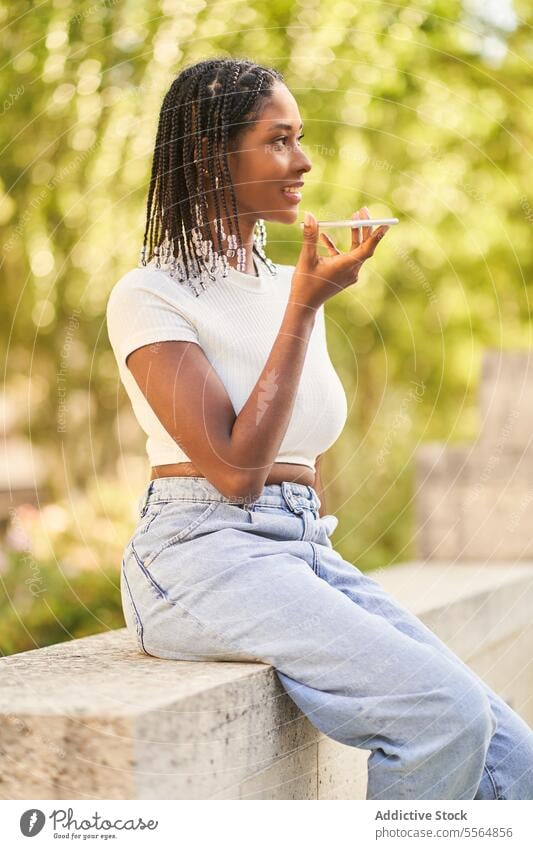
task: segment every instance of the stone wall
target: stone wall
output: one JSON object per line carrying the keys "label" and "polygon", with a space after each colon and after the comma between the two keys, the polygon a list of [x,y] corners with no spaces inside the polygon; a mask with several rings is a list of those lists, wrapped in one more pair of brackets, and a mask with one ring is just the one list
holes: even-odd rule
{"label": "stone wall", "polygon": [[479,438],[473,444],[430,443],[420,447],[416,456],[415,497],[417,529],[417,556],[429,560],[456,559],[461,562],[484,560],[498,562],[504,560],[533,561],[533,354],[527,352],[487,352],[484,359],[479,395],[480,425]]}

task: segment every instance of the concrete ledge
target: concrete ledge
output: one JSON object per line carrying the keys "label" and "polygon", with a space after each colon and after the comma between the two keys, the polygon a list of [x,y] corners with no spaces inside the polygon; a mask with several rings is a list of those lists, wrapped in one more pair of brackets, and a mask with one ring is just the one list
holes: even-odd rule
{"label": "concrete ledge", "polygon": [[518,452],[527,451],[531,453],[533,446],[530,423],[533,415],[533,357],[530,349],[520,350],[507,350],[489,349],[484,352],[481,377],[478,396],[480,415],[480,444],[492,448],[496,445],[504,443],[509,450]]}
{"label": "concrete ledge", "polygon": [[[126,629],[114,631],[0,659],[0,743],[3,755],[0,793],[6,799],[138,798],[209,799],[365,799],[367,752],[336,743],[316,730],[284,692],[271,666],[258,663],[202,663],[162,660],[139,653]],[[458,566],[454,564],[411,562],[371,574],[404,605],[413,611],[519,712],[531,724],[533,720],[533,665],[530,661],[532,642],[533,563]]]}
{"label": "concrete ledge", "polygon": [[485,561],[533,561],[533,538],[530,520],[532,500],[531,483],[533,475],[533,440],[531,436],[531,424],[533,409],[533,357],[530,350],[511,351],[489,350],[484,353],[479,393],[480,426],[478,439],[472,444],[425,443],[417,449],[415,457],[415,499],[417,556],[424,560]]}
{"label": "concrete ledge", "polygon": [[530,561],[533,557],[533,538],[530,523],[532,497],[531,484],[533,473],[533,452],[529,450],[511,451],[502,438],[499,443],[472,445],[446,445],[442,443],[427,443],[417,448],[415,466],[415,499],[417,556],[425,560],[470,562],[475,561]]}

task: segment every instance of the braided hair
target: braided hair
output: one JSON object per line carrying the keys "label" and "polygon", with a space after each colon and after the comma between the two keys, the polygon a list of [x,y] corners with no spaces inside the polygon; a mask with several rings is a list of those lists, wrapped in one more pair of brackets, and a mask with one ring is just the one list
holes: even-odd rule
{"label": "braided hair", "polygon": [[[229,237],[231,248],[238,248],[239,263],[243,250],[235,192],[228,165],[228,145],[239,138],[258,118],[275,82],[283,82],[283,75],[275,69],[259,65],[250,60],[223,57],[205,60],[184,68],[174,80],[164,98],[159,118],[147,203],[146,223],[140,265],[145,265],[154,259],[159,268],[163,257],[179,280],[199,278],[203,287],[205,279],[215,279],[214,270],[220,270],[226,277],[228,265],[226,255],[233,256],[232,250],[226,254],[213,252],[209,236],[204,241],[201,215],[207,208],[204,169],[208,171],[211,187],[218,187],[219,179],[230,190],[231,213],[228,207],[226,193],[213,192],[219,246],[226,237],[222,227],[220,203],[222,198],[226,218],[234,235]],[[254,239],[254,250],[273,274],[276,268]],[[202,137],[207,137],[207,162],[202,163]],[[195,166],[195,156],[199,156],[200,164]]]}

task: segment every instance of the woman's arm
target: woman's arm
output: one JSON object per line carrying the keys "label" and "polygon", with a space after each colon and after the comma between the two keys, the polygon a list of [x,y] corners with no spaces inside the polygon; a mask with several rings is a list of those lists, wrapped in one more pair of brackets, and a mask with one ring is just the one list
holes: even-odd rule
{"label": "woman's arm", "polygon": [[154,345],[145,345],[134,351],[126,358],[126,363],[155,413],[167,431],[183,449],[194,465],[225,495],[250,501],[258,497],[281,445],[290,420],[309,342],[318,311],[290,297],[275,341],[263,369],[245,404],[237,416],[221,379],[199,345],[188,341],[167,341]]}
{"label": "woman's arm", "polygon": [[315,481],[313,487],[317,493],[321,503],[321,506],[319,510],[319,514],[321,517],[327,514],[327,510],[325,500],[325,495],[323,490],[323,486],[320,473],[320,464],[322,455],[318,455],[315,461],[315,468],[316,472]]}
{"label": "woman's arm", "polygon": [[230,436],[230,442],[236,461],[243,475],[244,491],[252,501],[261,493],[270,469],[276,458],[290,421],[310,339],[319,310],[298,302],[290,297],[278,333],[264,367],[250,395],[233,423]]}

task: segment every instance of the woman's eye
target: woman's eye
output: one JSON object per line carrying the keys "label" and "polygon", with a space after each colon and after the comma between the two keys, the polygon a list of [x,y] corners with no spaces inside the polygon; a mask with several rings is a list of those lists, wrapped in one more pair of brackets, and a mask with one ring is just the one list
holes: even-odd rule
{"label": "woman's eye", "polygon": [[[278,139],[276,139],[274,143],[283,142],[287,140],[288,140],[288,136],[285,136]],[[297,139],[297,141],[300,141],[304,136],[304,134],[301,134]]]}

